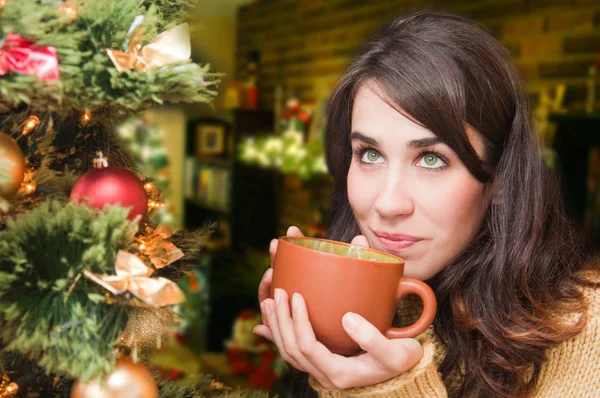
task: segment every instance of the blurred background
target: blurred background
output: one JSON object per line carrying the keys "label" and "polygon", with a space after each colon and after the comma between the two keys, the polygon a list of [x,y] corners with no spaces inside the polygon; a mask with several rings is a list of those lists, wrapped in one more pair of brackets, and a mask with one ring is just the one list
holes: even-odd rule
{"label": "blurred background", "polygon": [[[192,26],[193,60],[199,63],[210,63],[214,71],[224,73],[214,108],[203,105],[159,107],[146,112],[145,120],[162,131],[164,151],[169,159],[170,192],[167,198],[172,224],[179,229],[198,227],[214,222],[215,232],[201,259],[209,300],[202,336],[210,370],[231,385],[252,385],[285,392],[285,376],[273,363],[273,352],[257,348],[257,341],[250,331],[258,320],[257,285],[269,265],[268,246],[271,239],[283,235],[289,225],[296,225],[307,235],[322,236],[327,232],[329,199],[333,188],[325,167],[322,147],[326,104],[338,79],[361,44],[389,19],[415,10],[430,9],[455,12],[469,16],[487,27],[509,50],[524,81],[548,164],[557,171],[563,183],[563,195],[569,211],[594,247],[600,246],[600,166],[600,83],[600,0],[457,0],[453,1],[395,0],[201,0],[193,11]],[[258,363],[268,363],[272,372],[259,371]]]}

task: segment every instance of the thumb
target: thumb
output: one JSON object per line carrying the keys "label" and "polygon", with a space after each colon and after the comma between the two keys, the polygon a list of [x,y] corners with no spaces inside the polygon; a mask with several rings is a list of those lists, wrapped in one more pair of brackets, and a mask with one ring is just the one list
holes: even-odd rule
{"label": "thumb", "polygon": [[290,226],[287,230],[286,235],[290,236],[299,237],[304,237],[304,235],[301,231],[297,226]]}
{"label": "thumb", "polygon": [[343,316],[342,321],[344,328],[350,337],[364,350],[370,353],[375,354],[380,349],[385,348],[383,346],[387,340],[378,329],[361,316],[355,313],[349,312]]}
{"label": "thumb", "polygon": [[364,235],[358,235],[352,239],[351,244],[356,246],[369,247],[368,241]]}
{"label": "thumb", "polygon": [[351,312],[347,312],[342,319],[342,322],[345,330],[353,340],[377,362],[388,368],[400,373],[404,373],[415,365],[422,357],[422,348],[420,343],[414,339],[399,339],[389,340],[374,326],[361,316]]}

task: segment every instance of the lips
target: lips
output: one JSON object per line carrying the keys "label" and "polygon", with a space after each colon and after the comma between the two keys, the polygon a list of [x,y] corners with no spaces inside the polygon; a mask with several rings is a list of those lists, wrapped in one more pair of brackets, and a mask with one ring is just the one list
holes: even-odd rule
{"label": "lips", "polygon": [[422,238],[401,234],[395,234],[380,232],[373,231],[375,235],[378,239],[381,245],[385,250],[390,251],[397,251],[408,248],[419,242],[423,240]]}

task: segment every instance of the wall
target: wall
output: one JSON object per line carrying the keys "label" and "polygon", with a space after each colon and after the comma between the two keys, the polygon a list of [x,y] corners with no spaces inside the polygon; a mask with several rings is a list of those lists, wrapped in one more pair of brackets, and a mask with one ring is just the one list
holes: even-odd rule
{"label": "wall", "polygon": [[[196,7],[192,11],[190,16],[192,59],[199,64],[210,63],[213,71],[225,74],[223,83],[232,78],[235,72],[236,25],[236,14],[238,5],[247,3],[251,0],[199,0]],[[173,205],[175,212],[175,222],[178,227],[184,227],[182,180],[183,176],[183,164],[185,153],[185,137],[187,120],[197,117],[215,114],[221,108],[222,94],[222,88],[212,106],[205,104],[183,105],[169,105],[158,107],[146,112],[146,117],[157,125],[165,134],[164,144],[171,163],[168,169],[171,178],[170,191],[167,199]]]}
{"label": "wall", "polygon": [[535,104],[541,90],[561,82],[568,83],[565,103],[573,110],[582,109],[585,99],[585,77],[588,69],[600,51],[600,0],[457,0],[451,1],[399,0],[264,0],[239,9],[238,18],[237,74],[241,76],[244,57],[248,51],[259,50],[262,55],[261,96],[262,106],[272,108],[274,84],[282,83],[286,89],[297,92],[304,102],[311,103],[332,89],[337,79],[360,44],[381,25],[397,15],[427,7],[466,14],[487,26],[510,50]]}
{"label": "wall", "polygon": [[[588,69],[600,53],[600,0],[455,0],[451,1],[405,0],[263,0],[241,8],[238,13],[236,75],[241,79],[247,52],[258,50],[261,54],[260,99],[262,107],[274,109],[274,91],[276,84],[282,84],[287,95],[294,91],[308,105],[330,95],[340,75],[360,45],[383,24],[396,16],[415,10],[431,9],[455,12],[469,16],[486,26],[510,51],[535,107],[543,89],[554,89],[558,83],[568,83],[564,104],[573,111],[583,110],[586,97],[586,77]],[[281,202],[280,230],[284,232],[289,225],[298,225],[305,231],[314,214],[315,194],[291,177],[286,177]]]}
{"label": "wall", "polygon": [[169,190],[165,197],[173,209],[174,223],[176,227],[183,227],[183,160],[185,145],[185,131],[186,121],[185,114],[181,110],[174,108],[156,108],[144,113],[149,123],[155,124],[163,133],[163,144],[170,162],[167,169],[170,177],[169,182]]}

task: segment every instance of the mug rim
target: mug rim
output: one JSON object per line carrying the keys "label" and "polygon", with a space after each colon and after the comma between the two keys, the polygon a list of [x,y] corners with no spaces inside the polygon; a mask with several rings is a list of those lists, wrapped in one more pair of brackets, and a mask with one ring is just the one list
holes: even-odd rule
{"label": "mug rim", "polygon": [[[355,260],[364,261],[380,265],[392,266],[397,265],[405,265],[405,260],[402,258],[380,250],[362,246],[354,245],[345,242],[335,241],[330,239],[307,237],[299,237],[287,235],[279,238],[280,240],[293,245],[303,250],[315,251],[323,255],[338,257],[343,257]],[[368,260],[351,257],[341,256],[337,254],[316,250],[290,242],[290,240],[313,240],[330,243],[336,245],[341,245],[349,247],[357,247],[363,250],[371,251],[382,255],[391,257],[398,260],[398,262],[389,262],[374,260]]]}

